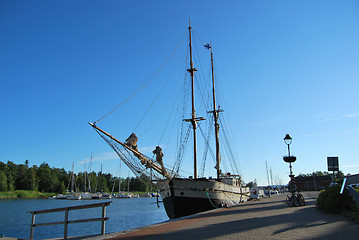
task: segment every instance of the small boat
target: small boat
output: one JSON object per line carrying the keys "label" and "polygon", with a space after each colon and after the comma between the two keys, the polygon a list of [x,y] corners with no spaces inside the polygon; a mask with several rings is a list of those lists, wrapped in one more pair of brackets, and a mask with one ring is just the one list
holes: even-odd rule
{"label": "small boat", "polygon": [[100,193],[93,193],[91,195],[93,200],[94,199],[101,199],[102,198],[102,194]]}
{"label": "small boat", "polygon": [[66,199],[69,200],[81,200],[81,194],[77,193],[73,192],[75,193],[71,193],[67,195],[66,194]]}
{"label": "small boat", "polygon": [[82,192],[81,194],[80,192],[81,200],[91,200],[92,198],[92,197],[91,193],[87,192]]}
{"label": "small boat", "polygon": [[143,193],[145,194],[141,194],[140,197],[146,197],[147,198],[152,197],[154,196],[150,193]]}
{"label": "small boat", "polygon": [[117,196],[117,198],[132,198],[132,196],[130,194],[126,193],[119,193]]}
{"label": "small boat", "polygon": [[56,196],[49,197],[49,199],[66,199],[66,195],[62,194],[59,194]]}
{"label": "small boat", "polygon": [[110,199],[113,197],[111,195],[107,193],[103,193],[101,198],[104,199]]}

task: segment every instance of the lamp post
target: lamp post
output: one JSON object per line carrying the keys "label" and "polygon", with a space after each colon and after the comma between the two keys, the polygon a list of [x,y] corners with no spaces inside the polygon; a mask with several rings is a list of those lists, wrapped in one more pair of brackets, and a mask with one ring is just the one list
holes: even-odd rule
{"label": "lamp post", "polygon": [[296,161],[296,157],[290,155],[290,144],[292,143],[292,139],[289,134],[286,134],[285,138],[284,136],[284,141],[288,148],[288,156],[284,156],[283,159],[285,162],[289,163],[290,173],[289,177],[290,177],[289,187],[289,191],[291,194],[291,196],[288,196],[286,202],[288,206],[303,206],[305,205],[305,201],[303,195],[298,192],[296,186],[294,182],[294,176],[292,171],[292,167],[291,163],[295,162]]}
{"label": "lamp post", "polygon": [[290,176],[290,180],[289,191],[292,193],[296,191],[296,188],[294,184],[294,176],[292,172],[292,167],[291,163],[295,162],[296,161],[296,157],[290,155],[290,144],[292,143],[292,139],[289,134],[286,134],[285,138],[284,136],[284,141],[288,148],[288,156],[284,156],[283,159],[285,162],[289,163],[290,173],[289,178]]}

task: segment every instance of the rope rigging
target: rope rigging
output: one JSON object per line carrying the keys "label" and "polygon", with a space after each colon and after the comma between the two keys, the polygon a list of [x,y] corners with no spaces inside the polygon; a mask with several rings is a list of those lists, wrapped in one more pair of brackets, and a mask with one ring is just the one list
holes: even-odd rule
{"label": "rope rigging", "polygon": [[[173,171],[178,175],[182,161],[183,161],[183,157],[187,148],[189,138],[192,128],[182,120],[186,118],[186,114],[189,113],[188,109],[190,100],[189,95],[190,97],[190,88],[188,83],[187,72],[183,71],[185,72],[180,93],[179,93],[182,98],[182,101],[178,101],[177,110],[178,115],[180,115],[178,119],[181,122],[176,126],[178,126],[177,133],[176,151],[175,156],[175,162],[173,167]],[[188,54],[186,53],[186,62],[188,62]],[[174,120],[172,124],[177,124]],[[188,48],[187,49],[187,53],[188,53]]]}
{"label": "rope rigging", "polygon": [[183,159],[184,153],[185,155],[186,148],[188,144],[187,143],[192,129],[190,125],[186,126],[188,127],[186,132],[185,136],[181,142],[180,140],[180,148],[178,149],[176,161],[174,166],[173,171],[177,175],[180,169],[181,164]]}
{"label": "rope rigging", "polygon": [[[163,178],[162,174],[156,170],[157,172],[151,172],[150,173],[151,167],[147,165],[147,163],[151,162],[155,162],[154,158],[149,158],[149,157],[142,154],[142,159],[146,157],[147,161],[148,162],[145,164],[134,156],[133,152],[117,143],[113,137],[106,136],[105,134],[96,129],[95,130],[112,149],[116,152],[118,156],[134,174],[142,180],[142,181],[147,182],[151,179],[159,180]],[[167,171],[172,175],[174,174],[166,168],[166,172]],[[149,164],[153,165],[152,163]]]}
{"label": "rope rigging", "polygon": [[139,93],[154,79],[169,61],[177,50],[178,48],[181,44],[186,35],[186,32],[176,47],[172,52],[170,55],[153,75],[150,77],[136,90],[128,97],[122,102],[115,107],[110,111],[102,117],[93,123],[95,124],[102,120],[117,110],[129,101]]}
{"label": "rope rigging", "polygon": [[[196,86],[199,92],[199,96],[201,97],[200,105],[197,106],[197,109],[204,109],[205,112],[207,110],[205,109],[210,109],[211,103],[210,99],[211,99],[210,91],[207,90],[210,89],[211,83],[205,80],[209,78],[204,78],[204,71],[198,71],[202,74],[197,74],[195,75],[195,79],[197,84]],[[198,51],[199,47],[195,47],[196,50],[194,56],[193,54],[194,61],[198,64],[200,69],[204,69],[202,66],[201,58]],[[198,46],[194,38],[193,45]]]}
{"label": "rope rigging", "polygon": [[[209,127],[208,130],[207,136],[205,135],[203,130],[202,129],[201,125],[199,125],[199,128],[202,136],[205,142],[205,147],[202,162],[202,171],[200,175],[204,176],[204,174],[206,163],[208,151],[209,151],[211,155],[213,160],[215,161],[215,155],[211,147],[210,146],[211,138],[210,133],[213,128]],[[213,123],[212,117],[211,119],[210,117],[211,121]]]}
{"label": "rope rigging", "polygon": [[[185,76],[184,82],[179,80],[173,90],[179,91],[177,95],[172,93],[171,101],[165,102],[164,107],[156,109],[156,118],[141,132],[141,136],[148,132],[162,117],[165,111],[169,112],[169,117],[166,119],[161,127],[162,133],[159,135],[158,146],[164,141],[166,150],[174,132],[178,133],[177,138],[176,151],[174,151],[174,163],[171,168],[166,164],[166,169],[172,178],[179,176],[180,169],[185,155],[193,127],[182,119],[188,119],[188,117],[191,99],[190,98],[191,84],[188,84],[189,79],[188,77],[189,73],[184,70]],[[105,141],[116,152],[119,157],[134,174],[139,177],[146,176],[151,179],[158,180],[164,178],[160,174],[149,172],[149,169],[138,161],[138,154],[131,151],[120,145],[97,130],[96,131]],[[196,104],[196,111],[208,113],[209,108],[211,113],[215,112],[211,99],[212,81],[208,81],[211,77],[205,77],[205,71],[198,71],[203,73],[195,75],[196,87],[198,91],[197,97],[200,100]],[[212,115],[207,117],[207,121],[197,125],[203,138],[203,149],[200,175],[204,176],[208,154],[208,152],[216,163],[216,156],[217,152],[214,152],[210,145],[212,141],[211,135],[214,135],[213,131],[214,120]],[[156,72],[122,102],[94,123],[95,124],[102,120],[117,110],[137,95],[157,77],[164,67],[168,63],[183,41],[184,36],[180,42],[165,61]],[[221,133],[221,150],[223,149],[222,160],[226,159],[236,173],[239,173],[235,160],[235,154],[232,149],[227,135],[225,131],[224,132],[226,121],[219,118]],[[178,61],[152,101],[149,105],[132,132],[134,133],[144,121],[156,102],[160,102],[159,99],[179,65]],[[194,58],[200,69],[203,69],[201,60],[198,50],[200,48],[195,48]],[[215,83],[218,88],[222,94],[222,89],[219,83],[217,74],[215,78]],[[150,161],[157,162],[153,154],[151,158],[147,157]],[[180,123],[172,120],[174,117],[178,117]],[[175,103],[171,109],[168,108],[171,103]],[[227,167],[225,161],[222,161],[223,167]],[[178,127],[177,131],[172,131],[175,126]],[[188,63],[188,51],[185,58]],[[203,43],[199,38],[195,32],[195,36]],[[183,86],[178,86],[181,81]],[[193,44],[197,46],[196,40]],[[209,75],[211,76],[211,65]]]}
{"label": "rope rigging", "polygon": [[[230,120],[227,114],[224,114],[222,118],[219,118],[222,131],[222,135],[224,136],[224,142],[229,147],[225,148],[227,149],[228,157],[232,163],[231,165],[233,165],[232,169],[236,171],[236,173],[242,175],[243,178],[243,174],[241,170],[240,163],[239,161],[235,161],[235,159],[239,159],[238,155],[238,151],[236,147],[237,146],[235,143],[235,138],[233,134],[233,131],[225,131],[225,129],[232,129]],[[217,70],[216,72],[216,84],[219,94],[217,95],[221,102],[221,103],[224,107],[224,108],[228,109],[225,99],[223,98],[224,94],[223,95],[223,90],[218,72]],[[230,138],[229,139],[228,132],[230,136]],[[232,147],[234,148],[232,151]]]}
{"label": "rope rigging", "polygon": [[[135,132],[136,130],[144,119],[154,104],[158,99],[161,94],[165,88],[167,84],[172,77],[179,64],[179,60],[176,65],[174,67],[164,84],[162,86],[158,93],[150,105],[147,109],[144,114],[140,120],[137,125],[132,132]],[[141,136],[154,126],[156,122],[160,119],[161,115],[163,115],[165,111],[171,102],[172,101],[167,101],[167,103],[165,107],[161,108],[162,111],[161,112],[158,116],[147,129],[146,129],[138,136]],[[178,82],[177,81],[177,85],[174,87],[173,92],[175,92],[177,88]],[[170,95],[173,96],[173,95],[174,94]]]}
{"label": "rope rigging", "polygon": [[[231,165],[232,169],[236,171],[237,174],[241,173],[240,172],[238,169],[237,164],[235,160],[236,159],[234,155],[233,151],[229,142],[229,139],[226,133],[223,129],[223,127],[222,128],[222,133],[224,141],[223,142],[226,146],[226,148],[228,156],[229,162]],[[220,124],[223,126],[222,122],[220,119]]]}

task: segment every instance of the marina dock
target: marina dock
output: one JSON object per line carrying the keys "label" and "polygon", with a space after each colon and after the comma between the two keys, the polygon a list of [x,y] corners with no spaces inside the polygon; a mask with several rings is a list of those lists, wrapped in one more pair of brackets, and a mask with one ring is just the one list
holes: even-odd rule
{"label": "marina dock", "polygon": [[349,221],[340,215],[330,215],[317,210],[315,204],[319,192],[304,192],[303,195],[305,197],[306,205],[301,207],[288,207],[282,203],[287,195],[285,194],[277,195],[257,201],[250,201],[236,207],[231,208],[217,209],[210,211],[179,219],[173,220],[136,229],[89,238],[87,238],[92,240],[109,239],[113,240],[117,239],[121,240],[148,239],[158,240],[177,239],[271,239],[357,239],[359,235],[359,225]]}

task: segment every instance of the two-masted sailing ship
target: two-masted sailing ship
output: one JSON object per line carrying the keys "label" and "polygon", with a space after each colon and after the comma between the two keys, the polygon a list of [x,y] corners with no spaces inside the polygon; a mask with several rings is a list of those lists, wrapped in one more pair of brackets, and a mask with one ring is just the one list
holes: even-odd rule
{"label": "two-masted sailing ship", "polygon": [[[219,113],[223,111],[218,107],[216,102],[215,81],[213,61],[213,54],[211,44],[205,44],[205,47],[210,50],[211,68],[211,94],[212,99],[211,108],[207,112],[210,116],[214,127],[215,151],[214,155],[216,163],[215,167],[217,176],[215,178],[209,177],[198,177],[197,170],[197,129],[200,121],[206,120],[202,117],[196,117],[194,89],[195,89],[195,73],[197,70],[194,66],[192,55],[192,29],[190,25],[188,29],[189,33],[189,67],[187,70],[190,79],[191,111],[191,117],[187,119],[181,119],[184,123],[188,122],[190,131],[180,133],[184,136],[182,141],[187,143],[192,131],[193,149],[193,164],[194,170],[193,175],[187,178],[179,176],[179,164],[177,162],[173,168],[165,166],[166,160],[160,146],[157,146],[153,152],[153,158],[141,153],[137,145],[138,138],[134,132],[125,141],[121,141],[97,126],[97,122],[93,123],[89,123],[98,134],[109,144],[119,157],[133,172],[137,176],[143,180],[152,182],[160,193],[168,217],[172,219],[190,215],[201,212],[217,208],[229,207],[237,205],[247,200],[250,195],[249,189],[242,186],[241,176],[237,174],[225,173],[221,172],[220,133],[220,128]],[[182,152],[186,149],[181,145],[177,154],[179,156],[183,156]]]}

